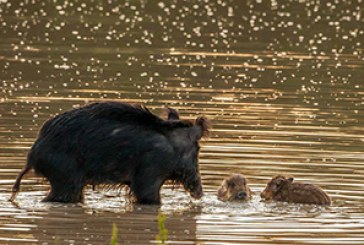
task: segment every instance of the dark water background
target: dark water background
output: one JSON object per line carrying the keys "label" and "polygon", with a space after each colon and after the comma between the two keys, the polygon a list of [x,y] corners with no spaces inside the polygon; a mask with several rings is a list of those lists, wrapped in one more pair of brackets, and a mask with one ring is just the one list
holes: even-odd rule
{"label": "dark water background", "polygon": [[[167,105],[179,110],[182,117],[192,119],[204,113],[213,122],[213,132],[201,149],[200,166],[206,195],[201,201],[194,201],[181,189],[173,190],[167,186],[162,189],[163,203],[160,211],[167,215],[168,242],[174,244],[364,244],[364,80],[364,1],[304,1],[261,1],[163,1],[108,1],[104,0],[74,1],[0,0],[0,244],[107,244],[111,236],[112,223],[118,225],[120,244],[143,244],[156,243],[158,207],[148,207],[129,204],[122,190],[86,189],[86,201],[81,205],[44,204],[40,202],[49,188],[48,183],[30,174],[24,179],[16,207],[7,201],[16,175],[24,165],[26,155],[44,121],[62,111],[94,101],[112,100],[143,103],[162,116],[162,108]],[[259,194],[268,179],[275,174],[293,175],[296,180],[320,185],[333,198],[333,205],[329,207],[260,202]],[[216,198],[216,190],[223,178],[234,172],[240,172],[247,177],[254,193],[254,199],[248,203],[221,203]]]}

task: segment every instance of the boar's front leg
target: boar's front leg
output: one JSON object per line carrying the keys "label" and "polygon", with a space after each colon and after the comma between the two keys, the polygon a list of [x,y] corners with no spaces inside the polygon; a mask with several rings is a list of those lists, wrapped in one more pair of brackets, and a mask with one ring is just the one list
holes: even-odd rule
{"label": "boar's front leg", "polygon": [[137,176],[136,176],[135,180],[131,183],[131,189],[135,196],[137,200],[137,203],[142,204],[153,204],[158,205],[161,203],[160,200],[160,189],[164,181],[160,178],[156,176],[152,176],[145,173],[146,174],[141,174]]}

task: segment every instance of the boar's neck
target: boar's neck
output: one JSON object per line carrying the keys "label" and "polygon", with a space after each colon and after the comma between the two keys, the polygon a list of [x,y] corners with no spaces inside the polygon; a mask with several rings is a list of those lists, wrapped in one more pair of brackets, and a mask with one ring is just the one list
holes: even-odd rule
{"label": "boar's neck", "polygon": [[189,179],[194,179],[197,173],[195,169],[191,167],[184,167],[182,166],[177,168],[171,173],[170,178],[170,179],[176,181],[180,183],[183,183],[188,182]]}

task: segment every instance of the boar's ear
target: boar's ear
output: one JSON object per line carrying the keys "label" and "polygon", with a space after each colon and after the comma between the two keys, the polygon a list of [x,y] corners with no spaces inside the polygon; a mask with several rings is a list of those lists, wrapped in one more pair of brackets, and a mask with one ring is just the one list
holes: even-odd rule
{"label": "boar's ear", "polygon": [[172,108],[168,107],[166,109],[168,115],[167,120],[179,120],[179,113],[177,112],[178,111]]}
{"label": "boar's ear", "polygon": [[209,120],[206,117],[202,116],[200,117],[198,117],[195,121],[195,126],[197,126],[198,127],[200,131],[200,134],[198,138],[199,139],[203,138],[201,137],[206,137],[208,136],[210,132],[211,124]]}
{"label": "boar's ear", "polygon": [[191,140],[199,140],[203,137],[207,137],[209,134],[210,124],[209,120],[205,117],[201,116],[203,117],[199,117],[195,120],[195,124],[192,128],[190,135]]}

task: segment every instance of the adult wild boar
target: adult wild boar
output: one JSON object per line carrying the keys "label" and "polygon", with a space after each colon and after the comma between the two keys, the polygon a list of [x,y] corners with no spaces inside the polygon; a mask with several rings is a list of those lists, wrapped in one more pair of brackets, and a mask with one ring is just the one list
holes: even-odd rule
{"label": "adult wild boar", "polygon": [[95,186],[99,184],[114,185],[127,185],[136,198],[137,202],[143,204],[160,204],[160,188],[166,180],[171,180],[181,183],[193,198],[200,198],[203,194],[198,162],[199,142],[201,138],[208,135],[209,123],[205,117],[198,117],[194,122],[180,120],[177,110],[168,108],[168,120],[164,120],[153,114],[145,107],[138,105],[116,102],[104,102],[102,103],[94,103],[65,112],[47,121],[40,130],[38,137],[28,153],[27,163],[16,179],[10,200],[14,200],[19,189],[22,177],[31,169],[50,181],[51,189],[48,195],[43,201],[56,202],[81,202],[83,198],[83,187],[88,184]]}

